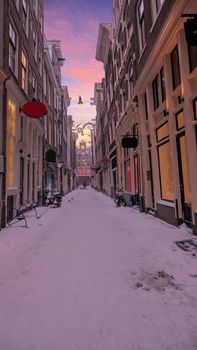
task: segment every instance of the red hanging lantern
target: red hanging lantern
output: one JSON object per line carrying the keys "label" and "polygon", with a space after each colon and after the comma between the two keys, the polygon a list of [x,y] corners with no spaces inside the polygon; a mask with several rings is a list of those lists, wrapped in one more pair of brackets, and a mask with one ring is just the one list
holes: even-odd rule
{"label": "red hanging lantern", "polygon": [[43,117],[47,114],[47,110],[46,105],[38,101],[34,100],[29,102],[28,102],[23,105],[22,107],[22,111],[25,115],[26,116],[32,118],[38,118]]}

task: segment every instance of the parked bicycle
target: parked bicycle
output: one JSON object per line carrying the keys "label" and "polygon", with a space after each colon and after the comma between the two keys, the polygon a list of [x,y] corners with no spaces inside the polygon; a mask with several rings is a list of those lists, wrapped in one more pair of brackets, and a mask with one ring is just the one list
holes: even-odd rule
{"label": "parked bicycle", "polygon": [[121,190],[119,191],[115,194],[114,202],[115,202],[117,207],[124,206],[124,208],[127,204],[125,200],[123,195],[123,191]]}

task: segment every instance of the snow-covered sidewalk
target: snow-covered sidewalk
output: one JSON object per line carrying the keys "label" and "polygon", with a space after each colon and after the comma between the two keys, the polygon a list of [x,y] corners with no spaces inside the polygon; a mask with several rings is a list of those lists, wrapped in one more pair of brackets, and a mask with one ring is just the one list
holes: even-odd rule
{"label": "snow-covered sidewalk", "polygon": [[64,197],[61,208],[38,208],[41,217],[37,220],[33,212],[27,215],[28,229],[14,226],[0,232],[0,350],[197,350],[197,257],[180,249],[174,242],[192,237],[186,229],[173,227],[149,215],[143,214],[132,208],[117,208],[111,199],[100,193],[88,189],[75,191]]}

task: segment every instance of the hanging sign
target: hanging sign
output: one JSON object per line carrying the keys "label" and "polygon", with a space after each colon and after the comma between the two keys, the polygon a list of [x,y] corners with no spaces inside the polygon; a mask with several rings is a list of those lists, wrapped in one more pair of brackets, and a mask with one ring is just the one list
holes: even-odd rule
{"label": "hanging sign", "polygon": [[132,136],[128,137],[126,136],[122,138],[122,147],[125,148],[136,148],[138,144],[138,140],[137,137]]}
{"label": "hanging sign", "polygon": [[26,116],[32,118],[37,118],[44,117],[47,113],[46,105],[38,101],[34,100],[29,102],[28,102],[23,105],[22,107],[22,111],[25,115]]}

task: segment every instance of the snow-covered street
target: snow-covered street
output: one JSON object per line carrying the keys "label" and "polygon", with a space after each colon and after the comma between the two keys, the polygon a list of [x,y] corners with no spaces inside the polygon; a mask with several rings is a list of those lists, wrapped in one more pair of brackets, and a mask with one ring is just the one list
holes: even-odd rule
{"label": "snow-covered street", "polygon": [[[91,189],[74,191],[64,197],[61,208],[37,208],[41,216],[38,220],[33,212],[27,215],[29,229],[13,226],[0,232],[0,350],[197,350],[197,257],[180,249],[175,243],[175,241],[193,237],[185,228],[176,228],[132,208],[116,208],[112,199]],[[25,224],[21,221],[17,226]]]}

